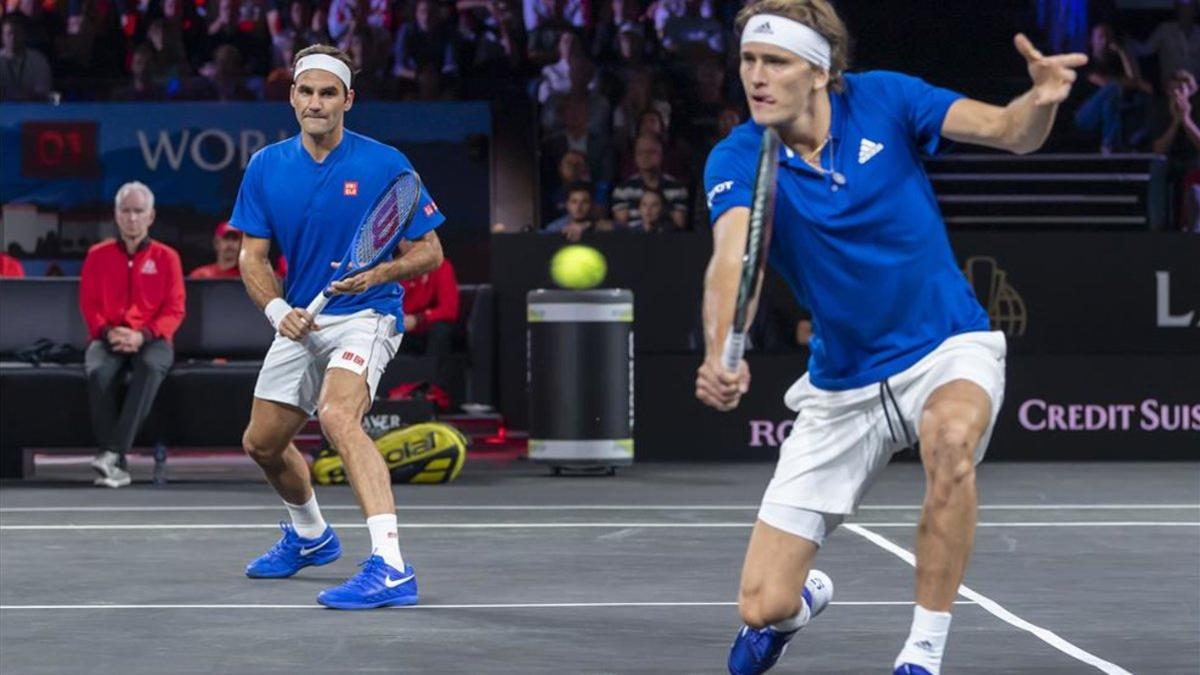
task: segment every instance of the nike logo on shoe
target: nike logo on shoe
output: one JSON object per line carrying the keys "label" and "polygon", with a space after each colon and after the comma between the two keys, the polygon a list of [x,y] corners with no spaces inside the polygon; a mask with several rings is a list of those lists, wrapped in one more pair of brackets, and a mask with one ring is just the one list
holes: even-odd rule
{"label": "nike logo on shoe", "polygon": [[857,162],[861,165],[866,163],[884,149],[884,144],[880,142],[876,142],[863,138],[860,144],[860,148]]}
{"label": "nike logo on shoe", "polygon": [[389,575],[385,576],[384,583],[387,588],[394,588],[414,578],[415,575],[411,574],[398,580],[393,580]]}
{"label": "nike logo on shoe", "polygon": [[307,556],[321,549],[333,540],[332,535],[319,544],[311,548],[303,547],[300,550],[300,556]]}

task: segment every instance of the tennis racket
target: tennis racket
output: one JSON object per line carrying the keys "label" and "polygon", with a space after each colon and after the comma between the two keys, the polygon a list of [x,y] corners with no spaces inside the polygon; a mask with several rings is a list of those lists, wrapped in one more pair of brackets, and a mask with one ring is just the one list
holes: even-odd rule
{"label": "tennis racket", "polygon": [[778,165],[781,139],[775,130],[768,128],[764,132],[761,144],[749,219],[746,243],[733,321],[724,345],[722,360],[726,369],[736,373],[745,352],[747,336],[753,316],[751,309],[756,305],[760,295],[773,223]]}
{"label": "tennis racket", "polygon": [[348,250],[326,288],[311,301],[306,309],[313,318],[318,315],[335,294],[330,287],[334,282],[362,273],[390,258],[408,228],[417,210],[422,193],[422,183],[415,171],[405,170],[390,180],[386,187],[382,190],[359,224]]}

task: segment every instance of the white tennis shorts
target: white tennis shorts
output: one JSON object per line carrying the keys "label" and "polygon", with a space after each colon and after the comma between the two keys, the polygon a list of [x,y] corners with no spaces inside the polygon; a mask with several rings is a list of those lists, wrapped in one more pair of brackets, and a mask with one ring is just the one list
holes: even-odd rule
{"label": "white tennis shorts", "polygon": [[316,411],[325,372],[332,368],[342,368],[366,377],[370,399],[374,398],[375,391],[384,370],[399,348],[403,334],[396,331],[396,318],[369,309],[347,315],[320,315],[317,320],[320,330],[312,332],[302,341],[298,342],[277,334],[267,354],[259,374],[254,394],[256,398],[292,405],[312,414]]}
{"label": "white tennis shorts", "polygon": [[[881,382],[852,390],[828,391],[812,386],[807,373],[789,388],[784,399],[787,406],[798,413],[793,428],[782,445],[776,471],[765,493],[758,517],[768,524],[821,543],[825,534],[832,531],[846,515],[854,513],[871,484],[887,465],[892,455],[917,439],[918,424],[927,399],[938,387],[954,380],[967,380],[979,385],[991,398],[991,420],[975,452],[975,463],[983,459],[1002,403],[1005,383],[1006,340],[1002,331],[965,333],[949,338],[913,366],[887,379],[890,394]],[[820,517],[802,514],[800,510],[818,513]]]}

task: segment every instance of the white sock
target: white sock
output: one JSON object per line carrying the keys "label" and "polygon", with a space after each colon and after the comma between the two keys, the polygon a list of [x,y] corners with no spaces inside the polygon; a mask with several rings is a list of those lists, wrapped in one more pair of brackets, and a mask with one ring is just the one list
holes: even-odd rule
{"label": "white sock", "polygon": [[772,624],[771,627],[779,632],[786,633],[793,632],[805,626],[809,621],[811,617],[811,611],[807,603],[802,600],[800,612],[795,616],[789,619]]}
{"label": "white sock", "polygon": [[304,505],[295,505],[285,502],[284,503],[290,515],[293,527],[299,536],[306,539],[313,539],[319,537],[327,529],[327,524],[321,513],[315,494]]}
{"label": "white sock", "polygon": [[366,521],[369,529],[372,542],[372,554],[381,556],[388,564],[399,571],[403,571],[406,567],[399,548],[396,515],[392,513],[369,517]]}
{"label": "white sock", "polygon": [[930,611],[916,604],[910,634],[894,665],[895,668],[904,662],[922,666],[933,675],[939,675],[940,665],[942,660],[952,615],[948,612]]}

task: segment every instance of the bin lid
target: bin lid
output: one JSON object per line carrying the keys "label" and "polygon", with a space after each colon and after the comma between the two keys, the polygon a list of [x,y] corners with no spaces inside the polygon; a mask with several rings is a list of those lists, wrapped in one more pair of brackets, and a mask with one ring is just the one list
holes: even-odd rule
{"label": "bin lid", "polygon": [[606,322],[627,323],[633,321],[633,292],[627,289],[606,289],[577,291],[565,290],[535,289],[527,294],[528,311],[527,318],[530,323],[547,322]]}

